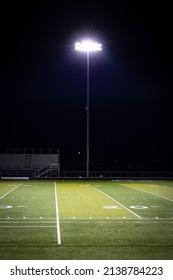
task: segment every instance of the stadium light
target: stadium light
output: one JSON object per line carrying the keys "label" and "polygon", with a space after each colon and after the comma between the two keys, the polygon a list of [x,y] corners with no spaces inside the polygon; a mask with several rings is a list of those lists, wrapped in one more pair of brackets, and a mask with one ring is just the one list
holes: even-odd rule
{"label": "stadium light", "polygon": [[90,40],[85,40],[81,42],[76,42],[75,46],[75,50],[85,52],[94,52],[101,51],[102,49],[102,44],[97,43]]}
{"label": "stadium light", "polygon": [[75,50],[78,51],[83,52],[87,54],[87,105],[86,109],[87,113],[87,131],[86,148],[86,177],[89,177],[89,155],[90,157],[89,148],[89,56],[90,52],[98,52],[102,50],[102,44],[95,42],[91,40],[83,40],[83,41],[75,43]]}

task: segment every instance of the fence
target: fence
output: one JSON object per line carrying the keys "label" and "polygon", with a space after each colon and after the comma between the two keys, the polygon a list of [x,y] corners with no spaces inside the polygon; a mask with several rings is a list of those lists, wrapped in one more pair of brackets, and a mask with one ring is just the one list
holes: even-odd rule
{"label": "fence", "polygon": [[[89,179],[114,179],[118,180],[129,179],[154,179],[173,179],[173,172],[147,171],[90,171],[89,174]],[[77,178],[81,179],[82,178],[86,178],[86,171],[61,171],[60,174],[60,178]]]}
{"label": "fence", "polygon": [[166,179],[173,179],[173,172],[146,172],[140,171],[142,172],[120,171],[112,171],[108,172],[100,171],[93,171],[89,172],[89,176],[90,177],[86,178],[86,172],[84,171],[62,171],[58,172],[58,167],[56,166],[51,167],[51,165],[49,168],[45,167],[41,169],[10,169],[0,170],[0,177],[24,177],[26,176],[30,178],[43,178],[76,179],[105,179],[126,180],[150,180],[159,179],[157,180]]}

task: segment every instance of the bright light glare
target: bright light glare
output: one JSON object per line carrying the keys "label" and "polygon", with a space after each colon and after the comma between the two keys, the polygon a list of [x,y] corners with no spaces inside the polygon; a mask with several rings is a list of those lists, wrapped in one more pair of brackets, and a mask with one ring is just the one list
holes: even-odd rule
{"label": "bright light glare", "polygon": [[75,45],[75,50],[85,52],[92,52],[101,51],[102,49],[102,44],[97,43],[90,40],[85,40],[81,42],[77,42]]}

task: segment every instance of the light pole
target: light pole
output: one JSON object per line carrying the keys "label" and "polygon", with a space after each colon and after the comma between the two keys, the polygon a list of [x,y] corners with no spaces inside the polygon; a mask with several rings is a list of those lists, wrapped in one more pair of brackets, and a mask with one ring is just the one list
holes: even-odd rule
{"label": "light pole", "polygon": [[89,102],[90,104],[89,99],[89,56],[90,52],[97,52],[102,50],[102,44],[97,43],[91,40],[83,40],[83,41],[75,43],[75,50],[78,51],[83,52],[87,54],[87,108],[86,106],[87,114],[87,128],[86,145],[86,177],[89,177],[89,155],[90,157],[89,148]]}

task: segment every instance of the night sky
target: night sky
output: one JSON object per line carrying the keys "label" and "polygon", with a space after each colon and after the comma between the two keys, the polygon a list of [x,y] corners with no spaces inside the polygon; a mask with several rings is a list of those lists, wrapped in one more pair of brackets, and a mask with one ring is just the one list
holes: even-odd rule
{"label": "night sky", "polygon": [[59,148],[63,169],[85,169],[86,153],[86,54],[77,53],[74,49],[75,42],[86,37],[96,40],[104,45],[102,52],[90,54],[90,168],[94,170],[101,169],[114,171],[117,167],[117,160],[126,163],[132,161],[142,162],[152,160],[172,162],[173,157],[172,110],[172,65],[171,60],[172,50],[171,8],[169,4],[152,1],[109,1],[104,2],[90,1],[73,2],[64,1],[64,5],[56,1],[16,1],[12,3],[6,3],[1,9],[1,147],[22,147]]}

